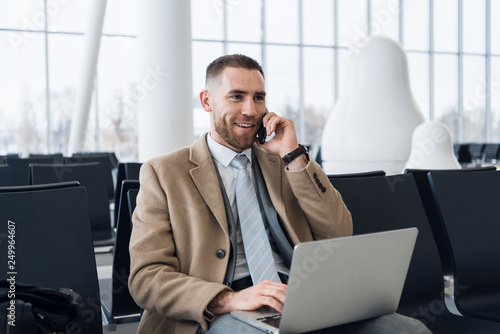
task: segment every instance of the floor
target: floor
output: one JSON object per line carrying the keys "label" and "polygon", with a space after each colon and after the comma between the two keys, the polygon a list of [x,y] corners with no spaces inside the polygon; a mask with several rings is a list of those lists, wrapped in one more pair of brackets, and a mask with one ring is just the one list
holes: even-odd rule
{"label": "floor", "polygon": [[[112,260],[113,256],[112,252],[110,248],[96,248],[96,256],[97,272],[99,280],[103,279],[107,279],[111,278],[112,272]],[[137,332],[138,322],[122,324],[119,324],[115,326],[106,326],[103,321],[103,333],[124,334],[134,334]],[[105,296],[101,296],[101,298],[105,298]]]}

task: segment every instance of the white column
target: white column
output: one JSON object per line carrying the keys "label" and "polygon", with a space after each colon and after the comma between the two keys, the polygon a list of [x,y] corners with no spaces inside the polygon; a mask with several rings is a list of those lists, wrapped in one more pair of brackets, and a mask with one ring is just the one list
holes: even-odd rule
{"label": "white column", "polygon": [[69,154],[83,150],[85,137],[90,109],[92,94],[96,72],[100,43],[107,0],[92,0],[89,9],[87,23],[87,30],[85,34],[83,54],[80,70],[81,70],[79,80],[77,87],[77,92],[71,127],[69,146]]}
{"label": "white column", "polygon": [[139,73],[138,84],[135,88],[133,94],[138,103],[138,135],[139,161],[143,162],[153,157],[168,153],[178,148],[189,145],[193,142],[192,96],[191,39],[191,20],[190,1],[182,0],[150,0],[138,3],[138,45]]}

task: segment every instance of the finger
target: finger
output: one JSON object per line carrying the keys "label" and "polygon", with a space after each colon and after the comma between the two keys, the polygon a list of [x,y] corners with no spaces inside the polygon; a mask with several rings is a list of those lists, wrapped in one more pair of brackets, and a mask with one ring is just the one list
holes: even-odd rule
{"label": "finger", "polygon": [[278,302],[283,303],[285,299],[286,291],[287,286],[285,284],[273,282],[271,281],[265,281],[259,284],[261,284],[262,285],[257,288],[261,289],[260,293],[265,296],[269,296],[277,300]]}
{"label": "finger", "polygon": [[269,280],[265,280],[262,282],[258,284],[261,284],[266,285],[283,291],[284,292],[286,292],[287,286],[287,285],[282,283]]}
{"label": "finger", "polygon": [[269,280],[264,280],[253,287],[273,287],[283,289],[287,290],[286,289],[287,285],[282,283]]}
{"label": "finger", "polygon": [[273,112],[269,117],[265,126],[267,131],[267,135],[269,136],[274,132],[275,132],[278,125],[281,121],[281,118],[275,114]]}
{"label": "finger", "polygon": [[268,306],[271,307],[281,313],[283,310],[283,303],[282,303],[271,297],[263,297],[262,301],[262,305]]}
{"label": "finger", "polygon": [[284,297],[286,290],[286,285],[270,281],[265,281],[243,290],[235,294],[233,301],[236,309],[245,310],[255,310],[263,306],[268,306],[273,308],[280,312],[282,311],[282,305],[284,302]]}
{"label": "finger", "polygon": [[268,112],[267,107],[266,109],[267,113],[263,116],[262,121],[264,126],[266,127],[271,117],[275,116],[277,115],[273,112],[268,113],[270,112]]}

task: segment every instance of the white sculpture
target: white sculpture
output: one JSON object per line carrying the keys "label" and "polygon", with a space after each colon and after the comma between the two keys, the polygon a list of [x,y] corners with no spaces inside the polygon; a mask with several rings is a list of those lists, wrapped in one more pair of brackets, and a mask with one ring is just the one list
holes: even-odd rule
{"label": "white sculpture", "polygon": [[322,157],[324,170],[331,174],[360,172],[383,169],[387,175],[399,173],[410,155],[411,136],[416,126],[425,121],[410,91],[406,56],[404,51],[398,43],[388,38],[380,36],[372,36],[349,61],[346,81],[335,107],[328,119],[323,133],[322,144]]}
{"label": "white sculpture", "polygon": [[459,169],[461,167],[454,153],[453,148],[452,134],[446,125],[438,121],[429,121],[421,124],[414,130],[412,138],[412,143],[410,156],[404,168],[423,169]]}

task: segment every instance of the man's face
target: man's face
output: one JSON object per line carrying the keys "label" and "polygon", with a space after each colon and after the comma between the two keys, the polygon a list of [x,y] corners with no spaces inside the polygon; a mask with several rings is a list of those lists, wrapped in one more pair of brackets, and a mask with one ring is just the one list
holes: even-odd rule
{"label": "man's face", "polygon": [[265,86],[264,79],[258,70],[249,70],[241,68],[226,67],[219,78],[219,79],[209,84],[208,91],[209,107],[211,114],[211,135],[214,140],[223,145],[230,148],[235,151],[240,152],[252,146],[256,135],[266,110],[265,97]]}

